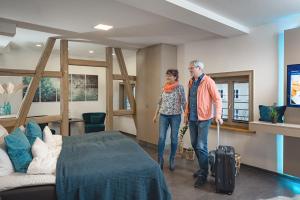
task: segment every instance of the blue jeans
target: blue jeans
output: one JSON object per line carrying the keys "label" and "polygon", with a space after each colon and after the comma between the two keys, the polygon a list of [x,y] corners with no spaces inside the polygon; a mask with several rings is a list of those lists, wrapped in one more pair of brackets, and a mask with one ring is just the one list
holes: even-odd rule
{"label": "blue jeans", "polygon": [[159,123],[159,131],[158,150],[158,159],[164,158],[163,157],[165,146],[166,137],[169,126],[171,127],[171,148],[170,159],[174,159],[175,157],[176,152],[178,143],[178,132],[181,121],[181,114],[175,115],[168,115],[160,114]]}
{"label": "blue jeans", "polygon": [[207,143],[208,131],[211,124],[211,120],[208,120],[204,121],[191,121],[189,122],[190,134],[191,142],[197,158],[198,159],[198,163],[201,170],[201,175],[205,178],[207,178],[208,172],[208,150]]}

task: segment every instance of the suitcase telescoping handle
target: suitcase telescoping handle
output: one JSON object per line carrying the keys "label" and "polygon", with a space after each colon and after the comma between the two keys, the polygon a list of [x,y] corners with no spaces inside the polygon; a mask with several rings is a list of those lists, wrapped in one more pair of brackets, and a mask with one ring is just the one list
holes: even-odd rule
{"label": "suitcase telescoping handle", "polygon": [[217,147],[215,148],[218,148],[220,144],[220,124],[221,123],[217,122]]}

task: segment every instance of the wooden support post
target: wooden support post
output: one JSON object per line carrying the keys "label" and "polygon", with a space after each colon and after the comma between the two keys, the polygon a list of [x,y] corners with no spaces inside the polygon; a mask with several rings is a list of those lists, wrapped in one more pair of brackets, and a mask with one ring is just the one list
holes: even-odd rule
{"label": "wooden support post", "polygon": [[20,110],[18,114],[18,118],[15,125],[15,128],[25,123],[27,115],[31,106],[35,93],[39,85],[40,80],[45,69],[48,60],[52,51],[53,47],[55,43],[55,38],[48,38],[48,39],[42,54],[38,63],[35,71],[35,75],[32,79],[22,103],[21,106]]}
{"label": "wooden support post", "polygon": [[107,66],[106,71],[106,130],[112,130],[113,128],[113,62],[112,53],[112,49],[111,47],[107,47],[106,50],[106,62]]}
{"label": "wooden support post", "polygon": [[61,40],[60,43],[60,67],[62,75],[60,87],[60,113],[62,118],[60,130],[61,135],[65,136],[69,135],[69,89],[69,80],[68,61],[68,41],[66,40]]}
{"label": "wooden support post", "polygon": [[120,69],[121,73],[121,76],[125,79],[123,80],[126,92],[128,96],[129,102],[132,110],[134,114],[133,116],[136,127],[137,127],[136,112],[136,108],[135,101],[132,89],[129,78],[125,62],[122,51],[120,48],[116,48],[114,49],[116,54]]}

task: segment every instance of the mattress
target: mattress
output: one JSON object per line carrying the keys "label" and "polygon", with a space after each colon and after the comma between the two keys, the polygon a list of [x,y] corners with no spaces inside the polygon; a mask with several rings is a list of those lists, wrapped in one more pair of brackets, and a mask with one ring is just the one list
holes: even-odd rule
{"label": "mattress", "polygon": [[12,173],[11,175],[5,176],[0,177],[0,192],[3,191],[21,187],[33,186],[48,185],[55,184],[56,178],[54,174],[44,175],[32,175],[21,173]]}

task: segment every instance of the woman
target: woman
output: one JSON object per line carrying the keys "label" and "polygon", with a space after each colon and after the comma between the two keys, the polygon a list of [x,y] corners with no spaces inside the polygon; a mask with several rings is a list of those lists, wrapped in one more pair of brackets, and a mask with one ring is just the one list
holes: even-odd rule
{"label": "woman", "polygon": [[178,132],[181,121],[181,114],[185,107],[186,102],[184,90],[183,86],[178,83],[178,70],[174,69],[170,69],[166,71],[166,82],[163,88],[158,105],[155,115],[153,119],[154,123],[156,122],[158,114],[160,114],[159,121],[159,129],[158,152],[158,162],[162,170],[164,161],[163,157],[167,132],[170,125],[171,129],[171,151],[169,161],[169,168],[172,172],[175,168],[175,163],[174,161],[178,143]]}

